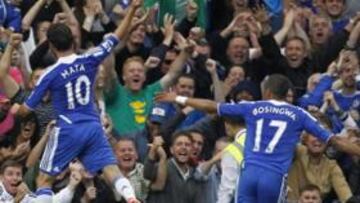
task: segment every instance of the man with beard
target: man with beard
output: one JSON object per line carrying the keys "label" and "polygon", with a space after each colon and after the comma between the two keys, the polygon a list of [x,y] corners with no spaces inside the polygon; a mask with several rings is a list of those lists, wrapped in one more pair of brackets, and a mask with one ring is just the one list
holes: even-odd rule
{"label": "man with beard", "polygon": [[[303,96],[299,102],[302,107],[308,107],[311,105],[316,106],[320,108],[325,102],[328,107],[326,113],[331,119],[334,126],[333,130],[338,133],[343,127],[342,122],[348,119],[349,116],[353,117],[359,125],[358,115],[355,111],[359,112],[360,108],[360,92],[356,88],[356,76],[359,70],[359,60],[355,52],[346,51],[341,54],[338,63],[330,65],[326,74],[323,75],[319,83],[313,91]],[[338,78],[341,84],[342,84],[340,88],[336,90],[332,89],[334,83]],[[325,99],[323,99],[325,95]]]}

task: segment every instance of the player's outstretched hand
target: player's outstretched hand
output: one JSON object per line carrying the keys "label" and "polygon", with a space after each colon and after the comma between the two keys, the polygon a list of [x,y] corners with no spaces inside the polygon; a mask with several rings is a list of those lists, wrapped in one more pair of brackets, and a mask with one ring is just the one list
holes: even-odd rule
{"label": "player's outstretched hand", "polygon": [[17,48],[21,43],[23,38],[22,34],[16,33],[12,33],[10,37],[10,45],[15,48]]}
{"label": "player's outstretched hand", "polygon": [[175,102],[175,99],[177,95],[175,93],[171,92],[164,92],[156,94],[155,99],[156,102]]}

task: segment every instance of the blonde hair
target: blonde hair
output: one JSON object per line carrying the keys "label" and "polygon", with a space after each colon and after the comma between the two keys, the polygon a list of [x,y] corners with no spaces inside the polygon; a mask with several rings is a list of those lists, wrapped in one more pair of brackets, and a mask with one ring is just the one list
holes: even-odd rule
{"label": "blonde hair", "polygon": [[144,62],[144,61],[141,57],[137,56],[135,56],[127,58],[123,64],[123,68],[122,71],[124,72],[126,68],[127,67],[128,67],[130,63],[136,62],[142,64],[143,66]]}

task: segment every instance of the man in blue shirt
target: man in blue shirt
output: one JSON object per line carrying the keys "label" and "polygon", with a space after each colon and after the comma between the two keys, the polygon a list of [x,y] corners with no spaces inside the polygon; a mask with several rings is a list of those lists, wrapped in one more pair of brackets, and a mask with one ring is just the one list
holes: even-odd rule
{"label": "man in blue shirt", "polygon": [[95,77],[100,63],[110,54],[112,50],[128,32],[131,20],[135,12],[141,5],[141,0],[133,0],[126,16],[114,33],[106,37],[104,41],[98,46],[81,55],[75,54],[74,47],[74,39],[70,28],[63,24],[53,24],[49,29],[47,35],[50,49],[58,59],[55,64],[47,68],[45,72],[39,79],[35,88],[32,93],[24,104],[20,106],[18,114],[25,115],[37,106],[46,93],[50,92],[52,102],[57,115],[56,128],[51,132],[53,133],[48,142],[40,164],[41,172],[38,179],[38,188],[36,202],[51,202],[52,196],[51,186],[54,181],[54,177],[62,173],[73,159],[79,158],[85,167],[87,171],[94,175],[101,170],[109,183],[112,183],[117,192],[123,196],[127,202],[137,203],[133,189],[127,179],[122,176],[117,164],[116,159],[104,133],[101,123],[99,114],[96,109],[94,91]]}
{"label": "man in blue shirt", "polygon": [[356,145],[346,140],[346,138],[333,135],[317,123],[316,119],[304,110],[299,107],[294,106],[285,102],[286,97],[288,90],[292,88],[292,83],[283,75],[275,74],[268,77],[262,84],[262,95],[264,100],[255,102],[242,102],[235,104],[219,104],[210,100],[196,99],[179,96],[171,93],[163,93],[158,95],[156,99],[158,101],[176,102],[180,104],[191,106],[197,109],[205,111],[209,113],[217,113],[221,116],[241,116],[245,119],[247,132],[247,138],[245,142],[245,154],[242,172],[239,184],[237,202],[240,203],[247,202],[251,203],[278,202],[285,200],[284,195],[286,191],[286,178],[296,146],[299,141],[302,131],[305,130],[314,135],[324,142],[328,142],[334,145],[341,150],[360,156],[360,148]]}
{"label": "man in blue shirt", "polygon": [[[153,122],[157,123],[162,124],[175,116],[177,112],[181,111],[186,114],[186,118],[177,126],[177,129],[182,129],[191,125],[202,118],[205,114],[203,112],[196,110],[192,110],[189,112],[183,110],[184,106],[179,105],[167,102],[163,102],[155,105],[153,108],[149,119]],[[182,96],[193,97],[195,90],[195,79],[192,75],[186,74],[182,74],[177,80],[174,86],[174,92],[177,94]]]}
{"label": "man in blue shirt", "polygon": [[[360,91],[357,90],[356,78],[359,67],[359,61],[355,52],[345,51],[340,57],[344,61],[341,66],[334,63],[330,65],[327,72],[323,74],[318,84],[314,90],[302,96],[299,100],[299,105],[304,108],[308,108],[310,106],[315,106],[319,108],[323,106],[325,102],[328,106],[326,113],[332,121],[333,128],[333,132],[339,133],[344,127],[343,123],[354,112],[360,112]],[[323,99],[326,92],[330,92],[333,96],[333,102],[328,102],[327,99]],[[333,84],[339,79],[342,84],[340,88],[336,90],[332,88]],[[359,127],[360,120],[356,120]]]}

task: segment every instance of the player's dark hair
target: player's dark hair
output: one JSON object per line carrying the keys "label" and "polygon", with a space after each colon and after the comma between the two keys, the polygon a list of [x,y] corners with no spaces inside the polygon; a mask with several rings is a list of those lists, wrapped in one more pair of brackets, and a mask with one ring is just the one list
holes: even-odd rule
{"label": "player's dark hair", "polygon": [[293,89],[293,86],[291,82],[286,76],[279,74],[274,74],[269,76],[264,80],[263,85],[263,90],[268,90],[278,99],[284,99],[288,96],[287,95],[289,89]]}
{"label": "player's dark hair", "polygon": [[316,185],[312,184],[308,184],[306,185],[300,189],[300,194],[304,193],[302,192],[311,191],[315,191],[319,192],[320,195],[320,188]]}
{"label": "player's dark hair", "polygon": [[181,137],[188,137],[192,142],[192,138],[189,132],[185,131],[180,131],[176,132],[172,135],[171,140],[171,146],[173,146],[173,145],[178,138]]}
{"label": "player's dark hair", "polygon": [[2,163],[4,164],[1,164],[0,170],[0,174],[3,175],[5,171],[8,167],[17,167],[23,169],[23,166],[18,162],[14,160],[10,159],[7,160]]}
{"label": "player's dark hair", "polygon": [[66,25],[61,23],[57,23],[51,25],[47,33],[47,38],[50,43],[59,51],[66,51],[70,49],[74,44],[74,38],[71,29]]}

